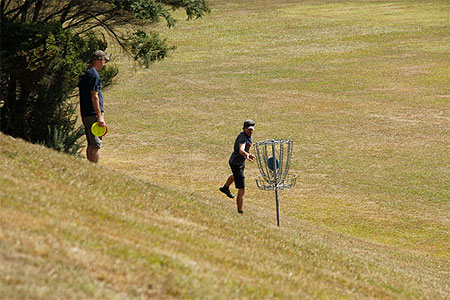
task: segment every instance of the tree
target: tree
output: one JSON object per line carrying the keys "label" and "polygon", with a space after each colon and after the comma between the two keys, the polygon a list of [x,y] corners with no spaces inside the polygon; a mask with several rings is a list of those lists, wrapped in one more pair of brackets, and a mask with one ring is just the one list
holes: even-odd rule
{"label": "tree", "polygon": [[[170,28],[177,23],[172,14],[175,9],[184,9],[188,19],[199,18],[210,11],[204,0],[4,0],[0,0],[1,47],[0,56],[1,62],[0,77],[0,130],[7,134],[70,153],[77,153],[81,146],[77,141],[83,134],[81,127],[76,129],[75,108],[70,99],[77,85],[78,78],[87,68],[86,64],[92,52],[97,49],[106,50],[108,37],[115,42],[138,63],[147,67],[155,61],[164,59],[174,47],[167,45],[166,40],[156,32],[147,30],[163,19]],[[118,72],[117,68],[109,66],[103,70],[102,79],[106,86]]]}

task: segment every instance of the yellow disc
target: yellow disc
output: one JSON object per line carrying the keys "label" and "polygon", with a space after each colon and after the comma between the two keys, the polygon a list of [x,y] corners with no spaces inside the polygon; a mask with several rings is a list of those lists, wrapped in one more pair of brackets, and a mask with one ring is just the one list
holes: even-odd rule
{"label": "yellow disc", "polygon": [[98,122],[96,122],[92,124],[91,128],[91,132],[96,136],[104,136],[107,132],[107,126],[103,126],[103,127],[98,125]]}

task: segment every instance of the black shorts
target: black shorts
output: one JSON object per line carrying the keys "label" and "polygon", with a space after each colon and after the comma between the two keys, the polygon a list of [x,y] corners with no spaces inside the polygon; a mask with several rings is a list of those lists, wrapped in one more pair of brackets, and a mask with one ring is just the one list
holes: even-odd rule
{"label": "black shorts", "polygon": [[241,189],[245,188],[245,180],[244,171],[245,165],[243,166],[239,166],[229,164],[232,171],[234,179],[235,185],[235,186],[237,189]]}
{"label": "black shorts", "polygon": [[95,116],[86,116],[81,118],[84,126],[85,132],[86,137],[88,146],[94,147],[97,148],[101,148],[102,146],[102,137],[94,136],[91,130],[91,127],[93,123],[97,122],[97,117]]}

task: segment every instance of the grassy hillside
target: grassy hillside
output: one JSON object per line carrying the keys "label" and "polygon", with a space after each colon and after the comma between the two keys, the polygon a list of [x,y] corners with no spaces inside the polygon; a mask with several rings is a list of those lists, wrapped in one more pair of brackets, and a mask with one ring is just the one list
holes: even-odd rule
{"label": "grassy hillside", "polygon": [[208,198],[154,185],[102,166],[95,167],[84,161],[1,135],[1,167],[0,256],[1,260],[0,289],[2,299],[86,299],[197,298],[221,299],[244,298],[333,298],[338,297],[397,298],[444,298],[448,288],[448,260],[433,257],[433,253],[423,253],[402,247],[378,243],[318,226],[309,221],[296,217],[282,217],[283,227],[277,228],[274,223],[273,214],[262,207],[251,205],[244,216],[237,215],[232,204],[216,196]]}
{"label": "grassy hillside", "polygon": [[[199,21],[177,23],[176,30],[161,28],[178,48],[168,59],[147,69],[136,68],[118,52],[114,54],[121,71],[116,85],[104,92],[106,116],[110,131],[105,139],[99,166],[34,145],[0,135],[0,299],[97,299],[188,298],[230,299],[237,298],[320,298],[445,299],[450,291],[450,183],[450,46],[448,1],[213,1],[212,14]],[[253,177],[258,174],[256,163],[246,165],[248,187],[243,216],[236,214],[235,203],[217,192],[229,173],[227,162],[235,138],[247,117],[256,120],[255,140],[286,137],[295,141],[292,170],[300,178],[294,190],[281,192],[281,228],[276,227],[274,194],[257,190]]]}

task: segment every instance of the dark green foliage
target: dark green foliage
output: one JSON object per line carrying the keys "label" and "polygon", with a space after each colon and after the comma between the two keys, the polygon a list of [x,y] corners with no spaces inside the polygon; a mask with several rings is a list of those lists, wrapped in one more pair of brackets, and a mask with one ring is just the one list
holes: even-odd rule
{"label": "dark green foliage", "polygon": [[117,0],[113,0],[112,3],[123,11],[128,11],[132,14],[135,19],[140,20],[152,20],[155,22],[160,22],[160,17],[164,17],[169,26],[173,26],[176,21],[172,17],[168,8],[164,3],[151,0],[135,0],[131,1]]}
{"label": "dark green foliage", "polygon": [[[166,39],[162,38],[155,32],[145,32],[141,28],[150,26],[163,18],[171,28],[176,22],[171,13],[174,9],[184,8],[189,19],[202,17],[209,9],[203,0],[97,0],[87,1],[53,0],[0,0],[1,51],[0,88],[0,130],[5,133],[35,143],[40,143],[52,148],[72,154],[77,153],[81,147],[78,141],[83,134],[83,130],[77,126],[75,115],[78,99],[74,98],[79,76],[87,69],[90,56],[94,50],[107,48],[105,34],[109,34],[134,60],[148,68],[152,62],[162,60],[175,47],[167,45]],[[103,86],[109,86],[118,72],[118,68],[109,64],[101,72]],[[134,32],[115,30],[122,26],[134,28]]]}
{"label": "dark green foliage", "polygon": [[103,87],[104,88],[111,85],[115,76],[117,76],[119,69],[113,64],[108,64],[103,68],[99,71]]}
{"label": "dark green foliage", "polygon": [[203,1],[191,0],[182,0],[183,4],[185,8],[188,19],[196,18],[200,18],[205,14],[203,13],[208,12],[210,11],[206,4],[206,2],[202,0]]}
{"label": "dark green foliage", "polygon": [[142,31],[137,31],[127,45],[131,50],[134,59],[147,67],[153,62],[159,60],[157,61],[164,59],[167,55],[168,51],[176,48],[174,47],[167,47],[166,40],[161,38],[158,33],[147,34],[146,32]]}
{"label": "dark green foliage", "polygon": [[84,135],[84,131],[82,127],[76,127],[76,118],[71,120],[71,118],[75,113],[73,106],[68,106],[68,110],[67,118],[61,122],[61,124],[52,127],[48,126],[48,135],[45,146],[70,154],[74,155],[80,152],[82,144],[78,142],[79,138]]}
{"label": "dark green foliage", "polygon": [[[1,52],[2,63],[0,96],[3,102],[0,108],[0,129],[5,133],[13,136],[22,138],[33,143],[40,143],[50,147],[70,153],[76,152],[80,147],[77,141],[83,134],[81,129],[76,127],[76,122],[73,118],[76,112],[73,103],[69,100],[78,82],[78,76],[86,69],[86,65],[80,58],[87,55],[103,43],[91,38],[87,41],[72,35],[70,31],[65,31],[58,23],[44,24],[29,24],[21,22],[11,22],[2,18],[1,24],[2,30],[1,41],[2,45]],[[54,139],[55,133],[59,135],[59,143],[63,142],[64,146],[55,147]]]}

